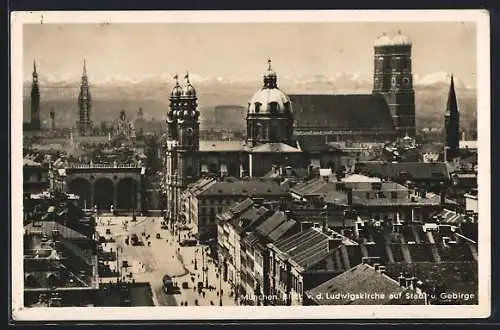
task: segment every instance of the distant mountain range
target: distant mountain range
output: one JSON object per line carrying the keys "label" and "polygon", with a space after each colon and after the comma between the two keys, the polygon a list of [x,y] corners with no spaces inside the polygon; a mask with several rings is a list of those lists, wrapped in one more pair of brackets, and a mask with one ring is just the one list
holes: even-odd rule
{"label": "distant mountain range", "polygon": [[[332,76],[319,74],[306,76],[278,77],[279,83],[283,87],[291,88],[293,89],[311,85],[321,88],[347,90],[371,89],[372,83],[372,78],[368,74],[359,73],[338,73]],[[93,87],[106,88],[120,88],[124,89],[129,88],[166,88],[173,85],[173,79],[171,74],[160,74],[154,75],[150,74],[139,77],[128,77],[121,75],[111,75],[99,80],[94,80],[89,76],[90,83]],[[194,74],[190,74],[190,81],[196,86],[202,87],[209,86],[223,86],[228,85],[243,86],[260,85],[260,79],[249,79],[225,77],[204,77]],[[72,73],[64,76],[39,73],[39,80],[41,87],[46,87],[51,89],[58,88],[78,88],[81,77]],[[422,76],[414,75],[414,86],[419,86],[434,87],[442,85],[449,85],[450,79],[450,75],[446,72],[437,72]],[[455,86],[460,89],[471,89],[471,87],[462,82],[459,78],[455,77]],[[24,82],[24,86],[30,86],[32,80],[28,79]]]}
{"label": "distant mountain range", "polygon": [[[172,75],[161,74],[159,75],[149,75],[134,79],[121,76],[110,76],[100,81],[93,81],[91,74],[89,77],[93,99],[94,121],[111,120],[116,118],[121,109],[125,109],[130,117],[135,118],[138,108],[143,107],[147,119],[163,120],[168,107],[169,92],[173,85]],[[212,115],[214,106],[225,104],[245,106],[251,97],[261,86],[262,82],[256,79],[248,80],[237,78],[203,77],[191,73],[190,80],[197,90],[200,104],[202,127],[204,118]],[[67,127],[73,126],[78,114],[76,99],[79,91],[80,76],[71,75],[62,77],[40,74],[39,79],[41,98],[41,111],[42,121],[49,127],[49,114],[52,107],[56,112],[56,125]],[[368,76],[358,73],[339,73],[333,76],[320,75],[291,77],[278,77],[278,86],[285,92],[289,94],[353,94],[370,93],[372,88],[372,79]],[[414,85],[416,93],[416,109],[418,125],[441,127],[449,85],[450,77],[446,72],[438,72],[420,77],[414,74]],[[463,83],[459,78],[455,76],[455,85],[462,117],[462,125],[468,125],[476,118],[476,90]],[[29,121],[31,80],[24,83],[24,120]]]}

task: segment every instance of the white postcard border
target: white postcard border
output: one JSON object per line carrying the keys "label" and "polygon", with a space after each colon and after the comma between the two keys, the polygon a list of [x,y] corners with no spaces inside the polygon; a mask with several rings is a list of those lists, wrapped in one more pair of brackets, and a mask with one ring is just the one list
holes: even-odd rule
{"label": "white postcard border", "polygon": [[[367,319],[388,318],[405,319],[428,318],[481,318],[490,316],[491,304],[491,266],[490,181],[490,48],[489,13],[485,10],[353,11],[234,11],[172,12],[150,11],[78,12],[64,11],[54,12],[12,12],[11,17],[11,133],[11,205],[12,209],[11,252],[12,261],[11,270],[12,316],[15,321],[39,321],[76,320],[80,321],[101,320],[121,321],[128,320],[196,320],[295,319]],[[479,155],[479,167],[478,176],[480,220],[478,246],[479,305],[470,306],[296,306],[285,306],[187,307],[173,306],[169,307],[49,308],[24,308],[23,303],[23,275],[22,176],[22,165],[23,69],[23,24],[32,23],[189,23],[298,22],[364,22],[425,22],[472,21],[477,23],[477,99]]]}

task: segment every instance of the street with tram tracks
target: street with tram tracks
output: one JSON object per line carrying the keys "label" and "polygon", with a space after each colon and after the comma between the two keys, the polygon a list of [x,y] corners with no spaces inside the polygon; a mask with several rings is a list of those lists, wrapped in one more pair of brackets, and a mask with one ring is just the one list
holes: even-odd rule
{"label": "street with tram tracks", "polygon": [[[206,306],[235,305],[236,303],[231,292],[231,285],[220,278],[214,261],[210,258],[207,247],[202,245],[192,246],[180,246],[178,239],[189,238],[189,231],[183,231],[174,234],[168,230],[162,228],[162,217],[138,217],[133,222],[131,216],[110,216],[103,215],[98,217],[98,224],[97,229],[101,236],[112,238],[113,242],[103,244],[104,251],[117,251],[117,260],[110,265],[110,269],[119,269],[120,277],[102,278],[101,282],[116,282],[118,278],[123,282],[149,283],[153,294],[153,301],[156,306],[174,306],[178,305],[189,306],[197,305]],[[166,275],[171,276],[174,283],[178,288],[175,294],[165,294],[162,278]],[[140,245],[133,246],[130,239],[134,233],[139,237]],[[198,292],[197,288],[199,282],[203,283],[203,289]],[[126,267],[121,266],[126,262]],[[110,233],[106,234],[108,228]]]}

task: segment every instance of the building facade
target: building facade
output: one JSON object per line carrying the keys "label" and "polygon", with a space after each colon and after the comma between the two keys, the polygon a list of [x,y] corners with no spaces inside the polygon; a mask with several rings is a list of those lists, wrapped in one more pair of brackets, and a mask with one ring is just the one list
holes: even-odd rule
{"label": "building facade", "polygon": [[186,190],[187,209],[182,211],[184,211],[188,220],[196,226],[198,234],[200,240],[205,241],[209,239],[217,239],[217,214],[224,212],[232,205],[248,198],[254,198],[264,199],[268,202],[284,203],[288,196],[288,189],[280,185],[273,180],[249,179],[238,179],[229,177],[220,180],[212,179],[200,179],[201,182]]}

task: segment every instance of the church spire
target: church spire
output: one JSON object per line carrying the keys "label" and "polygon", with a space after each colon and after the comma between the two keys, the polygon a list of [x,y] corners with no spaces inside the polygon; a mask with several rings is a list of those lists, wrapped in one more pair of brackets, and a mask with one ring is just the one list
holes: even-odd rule
{"label": "church spire", "polygon": [[87,76],[86,61],[86,59],[84,59],[83,66],[83,74],[81,75],[86,76]]}
{"label": "church spire", "polygon": [[38,75],[37,73],[36,62],[37,61],[33,60],[33,77],[37,77]]}
{"label": "church spire", "polygon": [[450,83],[446,108],[445,115],[445,124],[446,144],[449,149],[453,150],[457,150],[459,146],[459,116],[458,105],[456,97],[456,93],[454,83],[454,79],[453,74],[451,74]]}
{"label": "church spire", "polygon": [[451,114],[453,112],[458,112],[458,108],[457,104],[456,95],[454,84],[454,79],[453,74],[451,74],[449,91],[448,96],[446,112],[447,114]]}

